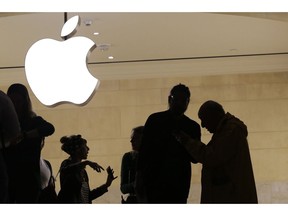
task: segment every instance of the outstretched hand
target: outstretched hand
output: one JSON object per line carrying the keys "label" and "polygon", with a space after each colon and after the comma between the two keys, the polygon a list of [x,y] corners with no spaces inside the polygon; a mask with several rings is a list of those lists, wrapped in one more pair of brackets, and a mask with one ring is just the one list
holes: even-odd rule
{"label": "outstretched hand", "polygon": [[106,183],[107,189],[112,183],[118,176],[114,177],[114,171],[109,165],[106,170],[108,175],[107,178]]}

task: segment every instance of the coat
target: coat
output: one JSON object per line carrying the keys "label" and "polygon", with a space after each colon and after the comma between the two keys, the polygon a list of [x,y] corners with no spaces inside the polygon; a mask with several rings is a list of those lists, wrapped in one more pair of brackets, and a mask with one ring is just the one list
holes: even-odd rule
{"label": "coat", "polygon": [[258,202],[256,189],[252,165],[247,138],[248,133],[246,125],[239,119],[227,112],[224,117],[220,122],[208,145],[195,141],[193,146],[188,150],[192,156],[201,163],[203,164],[201,182],[202,187],[201,196],[201,203],[256,203]]}
{"label": "coat", "polygon": [[87,173],[85,169],[78,166],[70,166],[74,163],[70,159],[66,159],[61,163],[60,172],[60,186],[61,188],[58,194],[58,203],[67,204],[77,203],[80,204],[91,204],[93,200],[101,196],[108,191],[106,186],[104,185],[90,191],[89,180]]}

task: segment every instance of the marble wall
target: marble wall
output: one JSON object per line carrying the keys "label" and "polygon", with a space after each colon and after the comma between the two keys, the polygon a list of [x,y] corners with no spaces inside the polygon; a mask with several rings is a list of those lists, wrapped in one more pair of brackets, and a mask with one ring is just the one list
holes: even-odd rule
{"label": "marble wall", "polygon": [[[248,136],[258,194],[259,203],[288,203],[288,72],[279,73],[264,73],[233,75],[201,76],[171,77],[144,79],[102,80],[98,91],[87,105],[82,107],[66,104],[51,108],[45,107],[30,93],[33,103],[33,108],[37,113],[55,125],[56,133],[47,138],[43,153],[43,157],[51,161],[55,176],[58,171],[60,164],[67,156],[60,148],[60,139],[63,135],[80,134],[87,139],[90,148],[89,159],[95,161],[104,167],[110,165],[118,176],[106,194],[94,201],[94,203],[120,203],[121,198],[120,187],[120,171],[122,155],[131,148],[129,140],[131,128],[144,124],[150,113],[167,109],[167,99],[170,88],[179,83],[189,86],[192,94],[190,104],[186,114],[198,122],[197,111],[202,103],[210,99],[218,101],[223,105],[225,110],[237,116],[244,121],[248,128],[249,136]],[[193,170],[191,192],[189,198],[189,203],[199,203],[200,197],[200,185],[201,165],[192,165]],[[90,178],[90,187],[96,187],[105,182],[106,173],[98,173],[87,167]],[[206,130],[202,128],[202,142],[208,142],[211,136]],[[59,175],[56,182],[58,192],[59,189]],[[8,85],[2,86],[2,90],[6,91]]]}

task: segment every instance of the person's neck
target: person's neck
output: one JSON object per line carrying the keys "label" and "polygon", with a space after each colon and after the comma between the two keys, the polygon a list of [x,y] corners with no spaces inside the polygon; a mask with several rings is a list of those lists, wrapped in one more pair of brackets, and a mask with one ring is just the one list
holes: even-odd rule
{"label": "person's neck", "polygon": [[78,163],[82,161],[82,159],[77,157],[70,157],[70,160],[74,163]]}
{"label": "person's neck", "polygon": [[183,117],[184,115],[184,113],[178,113],[170,109],[171,110],[169,110],[174,119],[179,119]]}

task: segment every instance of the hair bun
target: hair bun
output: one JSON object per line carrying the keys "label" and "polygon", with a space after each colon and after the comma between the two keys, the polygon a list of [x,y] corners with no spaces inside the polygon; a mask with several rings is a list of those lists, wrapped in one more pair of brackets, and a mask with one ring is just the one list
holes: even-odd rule
{"label": "hair bun", "polygon": [[69,136],[63,136],[60,140],[60,141],[62,144],[62,145],[61,149],[67,153],[71,155],[72,154],[78,149],[83,146],[83,145],[87,143],[87,140],[82,138],[82,136],[80,135],[73,135]]}

